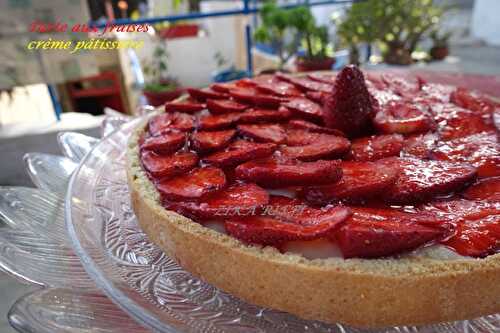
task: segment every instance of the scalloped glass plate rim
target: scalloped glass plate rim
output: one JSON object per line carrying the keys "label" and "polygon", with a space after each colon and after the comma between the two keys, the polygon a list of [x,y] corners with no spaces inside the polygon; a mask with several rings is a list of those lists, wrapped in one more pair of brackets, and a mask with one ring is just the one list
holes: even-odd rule
{"label": "scalloped glass plate rim", "polygon": [[72,220],[72,196],[74,184],[82,168],[95,151],[107,143],[112,137],[125,128],[136,127],[144,118],[139,118],[126,123],[121,129],[114,131],[100,141],[83,157],[75,171],[73,173],[68,184],[68,189],[66,194],[64,211],[66,228],[71,242],[76,253],[80,259],[85,270],[96,283],[111,300],[141,324],[147,327],[160,331],[166,331],[177,332],[177,328],[164,322],[132,300],[113,283],[106,276],[82,245],[74,227]]}

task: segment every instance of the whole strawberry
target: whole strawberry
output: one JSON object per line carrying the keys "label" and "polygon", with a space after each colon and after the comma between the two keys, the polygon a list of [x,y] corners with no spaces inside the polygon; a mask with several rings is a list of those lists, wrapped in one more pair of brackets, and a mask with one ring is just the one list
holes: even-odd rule
{"label": "whole strawberry", "polygon": [[344,132],[350,137],[355,137],[361,135],[365,135],[370,130],[373,118],[375,114],[376,102],[368,91],[363,74],[356,66],[351,65],[345,67],[337,76],[334,88],[334,93],[325,100],[323,114],[325,123],[328,127],[338,129]]}

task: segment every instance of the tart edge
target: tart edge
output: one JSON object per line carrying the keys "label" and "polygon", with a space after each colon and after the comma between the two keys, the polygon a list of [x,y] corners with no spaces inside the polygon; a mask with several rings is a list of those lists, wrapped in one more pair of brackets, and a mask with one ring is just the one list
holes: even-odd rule
{"label": "tart edge", "polygon": [[138,141],[147,124],[146,119],[134,131],[129,140],[127,150],[127,174],[132,206],[142,229],[151,240],[187,271],[222,290],[241,298],[251,303],[292,313],[302,318],[369,328],[405,325],[416,325],[468,319],[500,312],[500,253],[482,259],[467,258],[455,260],[441,260],[422,257],[409,257],[396,259],[349,259],[335,258],[310,260],[298,255],[280,253],[276,248],[247,245],[232,237],[207,228],[181,215],[163,208],[159,202],[159,194],[143,170],[140,163]]}

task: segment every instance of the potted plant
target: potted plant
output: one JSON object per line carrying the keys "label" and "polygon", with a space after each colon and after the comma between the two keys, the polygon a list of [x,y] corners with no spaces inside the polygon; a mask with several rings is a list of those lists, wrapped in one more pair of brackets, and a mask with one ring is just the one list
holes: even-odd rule
{"label": "potted plant", "polygon": [[213,82],[218,82],[218,83],[231,81],[241,79],[248,76],[248,73],[245,71],[236,69],[234,65],[228,66],[229,62],[220,52],[215,52],[214,57],[217,66],[217,70],[213,73],[212,78]]}
{"label": "potted plant", "polygon": [[433,41],[433,45],[430,51],[430,55],[433,60],[442,60],[449,55],[449,40],[452,34],[451,32],[447,32],[440,34],[437,29],[431,32],[430,37]]}
{"label": "potted plant", "polygon": [[168,68],[167,63],[168,55],[165,43],[161,41],[157,43],[154,49],[152,58],[144,67],[144,73],[147,79],[143,91],[143,93],[151,106],[158,106],[163,104],[178,97],[183,93],[183,89],[180,88],[176,80],[169,77],[167,73]]}
{"label": "potted plant", "polygon": [[305,53],[297,56],[295,62],[298,71],[302,72],[307,71],[330,70],[335,62],[335,58],[327,56],[327,50],[329,43],[328,28],[325,26],[317,26],[314,17],[308,7],[298,7],[290,11],[290,20],[291,26],[295,28],[297,33],[301,38],[302,43],[305,48]]}
{"label": "potted plant", "polygon": [[339,33],[343,39],[369,43],[376,42],[380,44],[385,62],[390,64],[407,65],[413,62],[412,55],[423,36],[436,26],[442,16],[450,7],[435,5],[432,0],[369,0],[361,2],[357,2],[352,5],[339,25]]}
{"label": "potted plant", "polygon": [[[267,1],[262,7],[259,13],[261,23],[254,33],[254,38],[257,42],[270,44],[271,47],[279,58],[278,70],[281,71],[290,58],[296,53],[300,45],[300,36],[297,34],[292,34],[291,18],[292,12],[291,10],[284,10],[279,8],[274,1]],[[266,72],[277,71],[274,69],[272,70],[266,70]]]}

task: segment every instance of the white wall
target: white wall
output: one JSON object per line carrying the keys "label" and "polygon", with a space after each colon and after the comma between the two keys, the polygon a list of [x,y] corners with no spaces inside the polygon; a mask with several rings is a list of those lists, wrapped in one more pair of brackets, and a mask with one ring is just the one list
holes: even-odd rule
{"label": "white wall", "polygon": [[500,20],[499,16],[500,10],[500,1],[496,0],[476,0],[474,6],[471,31],[473,36],[482,39],[489,44],[496,45],[500,45]]}

